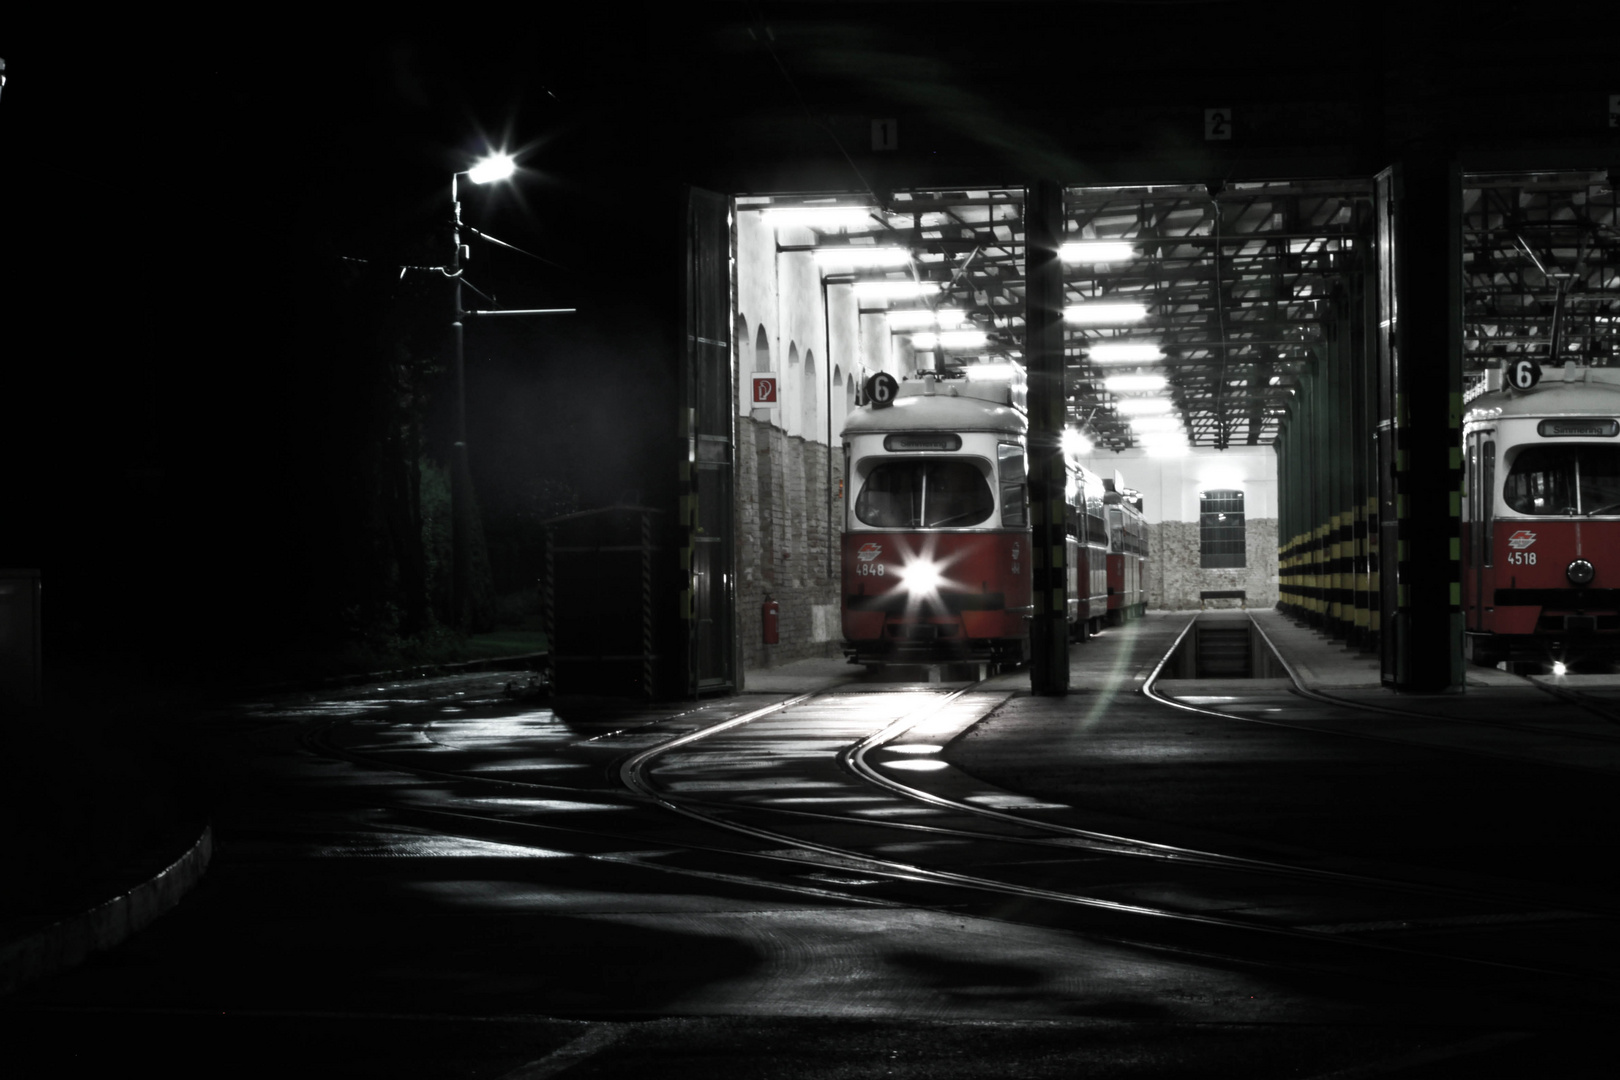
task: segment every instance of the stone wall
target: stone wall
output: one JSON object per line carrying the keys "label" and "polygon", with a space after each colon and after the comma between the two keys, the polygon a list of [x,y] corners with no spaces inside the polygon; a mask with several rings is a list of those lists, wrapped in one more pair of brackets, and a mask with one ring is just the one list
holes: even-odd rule
{"label": "stone wall", "polygon": [[[828,451],[828,446],[787,433],[765,421],[745,416],[737,420],[736,466],[738,625],[744,670],[767,668],[796,659],[841,656],[839,536],[843,505],[836,498],[843,469],[841,448]],[[761,606],[767,595],[779,603],[779,645],[763,645]],[[827,496],[830,482],[835,498],[829,520]]]}
{"label": "stone wall", "polygon": [[[1277,565],[1277,522],[1275,518],[1253,519],[1246,520],[1246,568],[1201,569],[1199,527],[1196,522],[1169,521],[1148,525],[1149,546],[1148,607],[1154,610],[1186,610],[1199,608],[1201,591],[1245,590],[1248,608],[1271,608],[1278,602]],[[1238,601],[1209,601],[1209,607],[1238,607]]]}

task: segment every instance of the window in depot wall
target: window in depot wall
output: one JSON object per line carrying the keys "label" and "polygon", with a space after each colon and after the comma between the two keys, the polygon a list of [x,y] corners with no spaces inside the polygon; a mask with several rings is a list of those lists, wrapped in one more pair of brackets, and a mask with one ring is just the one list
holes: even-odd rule
{"label": "window in depot wall", "polygon": [[1246,567],[1244,496],[1241,490],[1208,490],[1200,493],[1200,548],[1202,568],[1242,568]]}

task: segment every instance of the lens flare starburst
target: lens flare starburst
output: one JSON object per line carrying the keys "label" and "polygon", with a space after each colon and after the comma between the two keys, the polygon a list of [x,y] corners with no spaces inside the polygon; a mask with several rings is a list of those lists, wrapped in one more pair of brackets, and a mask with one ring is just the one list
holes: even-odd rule
{"label": "lens flare starburst", "polygon": [[938,536],[924,535],[915,549],[903,541],[898,546],[900,587],[906,594],[906,608],[908,616],[917,616],[925,607],[938,611],[942,609],[941,589],[956,585],[950,578],[948,571],[966,552],[964,547],[943,555],[938,552]]}

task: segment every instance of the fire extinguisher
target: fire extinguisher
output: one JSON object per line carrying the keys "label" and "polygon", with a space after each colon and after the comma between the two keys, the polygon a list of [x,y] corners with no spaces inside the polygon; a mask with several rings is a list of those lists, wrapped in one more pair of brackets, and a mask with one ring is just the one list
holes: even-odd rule
{"label": "fire extinguisher", "polygon": [[778,620],[779,612],[779,604],[767,595],[762,605],[762,619],[763,643],[771,645],[778,644],[779,640]]}

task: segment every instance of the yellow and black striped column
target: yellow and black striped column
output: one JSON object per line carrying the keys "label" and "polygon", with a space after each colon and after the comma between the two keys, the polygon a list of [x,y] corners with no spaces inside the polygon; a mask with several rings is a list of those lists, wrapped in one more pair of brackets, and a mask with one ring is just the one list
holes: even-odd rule
{"label": "yellow and black striped column", "polygon": [[1399,690],[1422,693],[1459,692],[1463,687],[1460,525],[1462,469],[1461,432],[1461,247],[1460,174],[1454,160],[1433,146],[1410,146],[1381,192],[1393,245],[1391,302],[1382,313],[1388,328],[1380,363],[1393,390],[1392,429],[1394,456],[1384,507],[1393,512],[1395,551],[1382,550],[1383,573],[1396,572],[1392,637],[1383,653],[1383,681]]}
{"label": "yellow and black striped column", "polygon": [[1060,695],[1069,690],[1066,545],[1066,470],[1060,442],[1065,419],[1062,268],[1058,252],[1063,226],[1063,188],[1054,181],[1039,181],[1026,189],[1025,215],[1026,243],[1026,361],[1029,384],[1028,403],[1028,458],[1034,610],[1031,626],[1031,688],[1034,693]]}
{"label": "yellow and black striped column", "polygon": [[1279,609],[1363,650],[1377,643],[1375,540],[1377,503],[1368,496],[1377,489],[1377,468],[1374,435],[1378,368],[1372,328],[1376,313],[1375,295],[1369,286],[1374,215],[1370,199],[1354,208],[1355,227],[1335,257],[1346,274],[1330,296],[1317,304],[1318,337],[1311,346],[1278,436]]}

